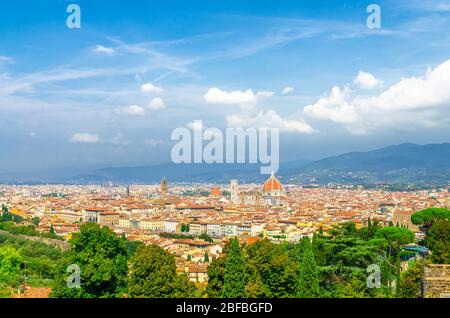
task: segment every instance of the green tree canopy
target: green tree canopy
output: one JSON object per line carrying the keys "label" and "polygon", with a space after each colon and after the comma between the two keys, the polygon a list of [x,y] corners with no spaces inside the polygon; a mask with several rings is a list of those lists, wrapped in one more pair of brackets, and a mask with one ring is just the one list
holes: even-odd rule
{"label": "green tree canopy", "polygon": [[4,245],[6,246],[0,246],[0,284],[11,285],[15,284],[18,279],[20,271],[20,266],[22,262],[22,257],[18,250],[13,247]]}
{"label": "green tree canopy", "polygon": [[427,232],[425,241],[425,245],[432,251],[431,259],[433,263],[442,264],[450,264],[450,221],[445,219],[441,219],[436,221]]}
{"label": "green tree canopy", "polygon": [[[393,267],[397,278],[397,282],[401,281],[400,280],[400,253],[404,245],[414,242],[415,236],[413,232],[406,228],[388,226],[390,227],[385,227],[378,230],[375,237],[387,251],[387,256],[386,262],[392,267]],[[399,293],[398,283],[397,285],[396,292]],[[388,272],[390,274],[390,268]]]}
{"label": "green tree canopy", "polygon": [[130,261],[130,272],[128,282],[129,296],[134,297],[167,298],[174,297],[185,297],[194,296],[195,289],[185,275],[177,275],[176,270],[175,260],[174,256],[170,254],[160,247],[156,245],[149,245],[140,247]]}
{"label": "green tree canopy", "polygon": [[303,252],[300,265],[299,272],[299,276],[297,284],[297,296],[301,298],[311,298],[318,297],[320,293],[319,286],[318,272],[317,269],[313,250],[311,242],[307,237],[302,239]]}
{"label": "green tree canopy", "polygon": [[[262,240],[247,248],[248,260],[248,270],[251,277],[250,281],[254,283],[247,287],[249,291],[253,290],[250,294],[256,297],[287,297],[295,293],[296,286],[298,262],[288,256],[288,253],[278,246],[267,240]],[[259,289],[257,293],[254,292]]]}
{"label": "green tree canopy", "polygon": [[220,257],[215,259],[214,259],[208,267],[208,284],[206,290],[206,292],[209,298],[218,298],[222,297],[224,281],[225,264],[226,258],[224,257]]}
{"label": "green tree canopy", "polygon": [[[71,247],[60,265],[52,296],[57,297],[80,297],[84,298],[101,297],[118,297],[126,291],[127,259],[127,250],[124,241],[113,233],[110,229],[106,227],[100,228],[100,226],[94,223],[86,223],[81,226],[79,233],[74,234],[72,238],[69,242]],[[69,288],[67,284],[68,273],[66,273],[67,267],[72,264],[77,265],[81,270],[81,288]]]}
{"label": "green tree canopy", "polygon": [[431,227],[434,222],[440,219],[445,219],[450,220],[450,210],[443,208],[429,208],[417,212],[415,213],[411,216],[411,220],[413,224],[422,226],[425,230],[426,230]]}
{"label": "green tree canopy", "polygon": [[247,278],[246,260],[243,252],[239,244],[238,239],[231,239],[227,249],[227,254],[225,263],[224,274],[223,297],[228,298],[240,298],[245,297],[245,289],[247,282],[248,276]]}

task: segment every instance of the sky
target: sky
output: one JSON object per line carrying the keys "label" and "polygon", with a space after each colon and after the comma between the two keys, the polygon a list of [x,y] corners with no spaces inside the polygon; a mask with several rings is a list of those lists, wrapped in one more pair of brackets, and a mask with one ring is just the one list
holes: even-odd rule
{"label": "sky", "polygon": [[[170,162],[171,132],[177,127],[191,127],[194,120],[202,120],[205,127],[280,128],[280,161],[321,158],[352,151],[364,151],[406,142],[423,144],[449,142],[450,115],[450,0],[343,1],[226,0],[154,1],[51,0],[30,1],[0,1],[0,173],[82,167],[134,166]],[[367,25],[367,6],[374,3],[381,7],[381,28],[371,30]],[[77,3],[81,10],[81,29],[67,28],[67,5]]]}

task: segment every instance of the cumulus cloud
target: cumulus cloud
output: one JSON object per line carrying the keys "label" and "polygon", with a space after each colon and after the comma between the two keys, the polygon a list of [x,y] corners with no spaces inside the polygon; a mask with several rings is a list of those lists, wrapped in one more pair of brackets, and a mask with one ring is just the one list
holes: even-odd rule
{"label": "cumulus cloud", "polygon": [[282,117],[276,112],[272,110],[266,111],[259,111],[257,114],[244,112],[227,116],[227,126],[235,128],[247,128],[251,127],[256,128],[277,128],[281,131],[303,133],[308,134],[316,132],[305,120],[301,118],[291,119],[287,119]]}
{"label": "cumulus cloud", "polygon": [[292,87],[285,87],[282,92],[282,95],[286,95],[289,94],[294,91],[294,88]]}
{"label": "cumulus cloud", "polygon": [[370,96],[352,96],[348,88],[333,87],[330,96],[321,98],[314,104],[306,106],[303,110],[304,115],[317,119],[330,121],[344,125],[351,134],[367,134],[381,128],[411,130],[420,127],[430,128],[450,125],[450,97],[449,85],[450,81],[450,59],[432,69],[428,69],[424,76],[418,77],[403,78],[397,83],[391,86],[378,95]]}
{"label": "cumulus cloud", "polygon": [[166,106],[162,98],[158,97],[154,98],[153,98],[148,105],[147,108],[151,110],[160,110],[165,108]]}
{"label": "cumulus cloud", "polygon": [[353,82],[353,84],[360,88],[369,90],[381,87],[383,84],[383,82],[370,73],[365,72],[360,70],[358,74],[355,78]]}
{"label": "cumulus cloud", "polygon": [[272,97],[275,93],[272,91],[260,91],[255,93],[250,89],[243,91],[231,91],[229,92],[223,91],[218,88],[210,88],[204,96],[206,103],[215,104],[236,105],[241,107],[241,112],[227,115],[226,119],[228,127],[243,128],[277,128],[281,131],[303,133],[312,133],[317,132],[302,118],[284,118],[276,112],[272,110],[258,110],[256,106],[262,100]]}
{"label": "cumulus cloud", "polygon": [[97,134],[81,133],[74,133],[70,139],[71,144],[72,143],[96,143],[100,140],[98,135]]}
{"label": "cumulus cloud", "polygon": [[113,48],[106,47],[101,45],[96,45],[94,49],[92,50],[96,53],[100,53],[102,54],[113,55],[115,53],[115,49]]}
{"label": "cumulus cloud", "polygon": [[214,87],[215,88],[210,88],[204,96],[205,102],[212,104],[238,105],[242,106],[247,105],[255,105],[259,100],[273,96],[275,92],[269,91],[261,91],[255,93],[250,89],[243,91],[232,91],[228,92]]}
{"label": "cumulus cloud", "polygon": [[231,105],[248,104],[252,104],[256,103],[256,97],[252,90],[249,89],[245,91],[233,91],[229,92],[223,91],[218,88],[210,88],[204,96],[205,102],[212,104],[226,104]]}
{"label": "cumulus cloud", "polygon": [[141,116],[145,114],[145,109],[142,107],[138,105],[130,105],[130,106],[123,108],[121,112],[131,116]]}
{"label": "cumulus cloud", "polygon": [[354,106],[348,103],[347,99],[350,95],[350,91],[348,88],[340,89],[338,86],[333,87],[330,95],[326,97],[320,98],[315,104],[309,105],[304,108],[304,114],[313,118],[323,120],[329,120],[337,123],[348,124],[354,123],[358,121],[358,116],[354,108]]}
{"label": "cumulus cloud", "polygon": [[156,86],[151,83],[145,83],[140,86],[141,91],[145,93],[159,93],[163,91],[164,90],[160,87]]}

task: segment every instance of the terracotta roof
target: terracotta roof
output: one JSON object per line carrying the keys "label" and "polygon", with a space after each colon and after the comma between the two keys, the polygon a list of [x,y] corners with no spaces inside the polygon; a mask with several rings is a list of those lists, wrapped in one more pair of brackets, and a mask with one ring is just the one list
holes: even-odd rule
{"label": "terracotta roof", "polygon": [[49,295],[52,290],[51,288],[30,287],[27,287],[24,292],[25,293],[19,294],[15,294],[14,297],[17,298],[49,298]]}

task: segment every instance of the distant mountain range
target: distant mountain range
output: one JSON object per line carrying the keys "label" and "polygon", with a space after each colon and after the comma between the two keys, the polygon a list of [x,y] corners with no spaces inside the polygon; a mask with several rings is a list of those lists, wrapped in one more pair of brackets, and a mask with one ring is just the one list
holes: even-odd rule
{"label": "distant mountain range", "polygon": [[408,143],[388,147],[366,152],[354,152],[328,158],[313,162],[302,167],[288,176],[292,181],[301,182],[309,182],[313,181],[320,184],[332,182],[341,183],[357,183],[370,184],[379,182],[384,183],[446,183],[450,181],[450,143],[420,145]]}
{"label": "distant mountain range", "polygon": [[[277,174],[284,183],[289,182],[307,184],[350,183],[355,184],[396,183],[438,183],[442,184],[450,182],[450,143],[421,145],[406,143],[366,152],[353,152],[316,161],[300,160],[282,163]],[[152,166],[132,167],[118,167],[97,169],[87,173],[79,173],[71,177],[52,179],[57,182],[72,183],[102,183],[110,181],[116,183],[158,183],[164,175],[171,182],[202,182],[227,183],[232,179],[237,179],[243,182],[260,182],[268,177],[259,174],[260,164],[180,164],[167,163]],[[34,181],[49,182],[53,180],[34,180]]]}

